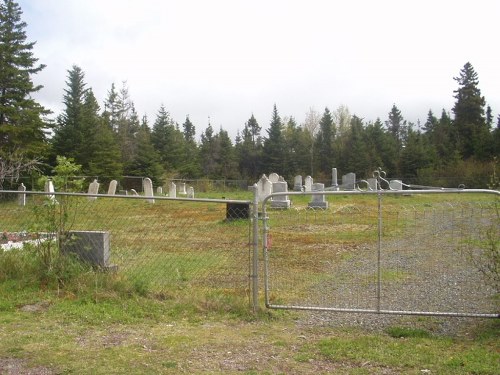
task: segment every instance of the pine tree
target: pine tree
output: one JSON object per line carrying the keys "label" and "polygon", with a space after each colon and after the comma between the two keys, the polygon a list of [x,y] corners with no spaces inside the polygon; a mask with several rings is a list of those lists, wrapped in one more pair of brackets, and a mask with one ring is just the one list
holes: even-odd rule
{"label": "pine tree", "polygon": [[178,170],[182,177],[187,178],[196,178],[200,177],[201,173],[200,166],[198,162],[198,147],[195,138],[196,133],[195,126],[190,120],[188,115],[183,125],[183,134],[184,140],[183,144],[182,155],[178,155],[179,162],[179,166]]}
{"label": "pine tree", "polygon": [[242,177],[250,181],[258,180],[262,155],[262,140],[260,134],[261,128],[253,114],[245,124],[241,138],[241,142],[237,142],[236,150],[239,156],[239,170]]}
{"label": "pine tree", "polygon": [[284,160],[284,138],[282,132],[282,122],[275,103],[273,110],[272,118],[269,129],[267,129],[268,137],[264,140],[263,147],[263,168],[269,172],[267,173],[273,173],[283,174],[285,169]]}
{"label": "pine tree", "polygon": [[47,140],[48,122],[43,118],[50,113],[32,98],[32,94],[40,90],[42,86],[34,86],[31,76],[43,70],[45,65],[37,63],[38,59],[33,56],[32,50],[35,42],[28,43],[25,31],[27,24],[21,20],[22,11],[19,5],[11,0],[0,0],[0,157],[7,158],[9,154],[17,152],[21,149],[26,156],[31,158],[44,156],[47,150]]}
{"label": "pine tree", "polygon": [[329,109],[326,107],[319,125],[320,128],[316,138],[316,150],[318,154],[317,161],[318,159],[318,172],[325,176],[331,174],[331,168],[335,165],[333,145],[335,134],[333,119],[332,115]]}
{"label": "pine tree", "polygon": [[407,123],[404,119],[401,112],[394,103],[388,116],[388,121],[386,121],[386,125],[389,132],[395,140],[399,150],[401,150],[404,145],[406,137],[407,131]]}
{"label": "pine tree", "polygon": [[458,137],[458,147],[463,158],[466,159],[474,156],[483,160],[487,158],[491,149],[491,135],[488,128],[485,117],[485,101],[478,86],[479,85],[478,76],[471,64],[467,62],[462,69],[459,76],[453,79],[459,84],[458,90],[454,91],[456,101],[452,110],[455,116],[453,123],[455,129]]}

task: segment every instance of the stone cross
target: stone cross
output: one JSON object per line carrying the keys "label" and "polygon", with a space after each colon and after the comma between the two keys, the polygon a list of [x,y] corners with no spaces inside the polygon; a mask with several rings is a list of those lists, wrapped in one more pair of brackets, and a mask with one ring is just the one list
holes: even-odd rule
{"label": "stone cross", "polygon": [[148,203],[155,203],[155,200],[153,199],[154,195],[153,186],[152,180],[149,178],[144,178],[143,182],[143,186],[144,192],[146,197],[150,197],[150,199],[147,199]]}

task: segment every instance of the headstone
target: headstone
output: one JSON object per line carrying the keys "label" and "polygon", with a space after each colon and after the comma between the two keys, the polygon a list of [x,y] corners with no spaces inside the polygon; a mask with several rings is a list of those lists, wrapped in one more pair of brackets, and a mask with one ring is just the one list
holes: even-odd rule
{"label": "headstone", "polygon": [[18,189],[18,192],[19,190],[20,194],[18,194],[18,204],[21,206],[25,206],[26,204],[26,194],[23,193],[26,191],[26,187],[25,186],[22,182],[21,184]]}
{"label": "headstone", "polygon": [[271,173],[269,176],[269,181],[272,183],[279,182],[279,175],[276,173]]}
{"label": "headstone", "polygon": [[394,190],[396,191],[403,190],[402,180],[390,180],[389,185],[390,190]]}
{"label": "headstone", "polygon": [[[54,193],[55,191],[53,183],[51,179],[49,179],[45,182],[44,191],[47,193]],[[47,197],[51,200],[56,202],[55,195],[51,194],[48,194]]]}
{"label": "headstone", "polygon": [[114,195],[116,194],[117,184],[118,184],[117,180],[111,180],[108,189],[108,195]]}
{"label": "headstone", "polygon": [[336,190],[338,189],[338,181],[337,172],[337,168],[332,168],[332,187],[337,188]]}
{"label": "headstone", "polygon": [[[308,207],[310,208],[317,209],[327,209],[328,207],[328,203],[325,198],[325,197],[324,193],[320,195],[312,195],[312,201],[308,203]],[[320,183],[314,183],[312,187],[312,191],[314,192],[319,191],[324,191],[324,184]]]}
{"label": "headstone", "polygon": [[264,174],[257,183],[257,193],[259,202],[263,202],[266,197],[272,193],[272,184],[265,174]]}
{"label": "headstone", "polygon": [[294,191],[302,191],[303,187],[303,183],[302,176],[300,175],[296,175],[294,179]]}
{"label": "headstone", "polygon": [[194,192],[194,188],[190,186],[189,188],[188,186],[187,193],[187,198],[194,198],[195,196]]}
{"label": "headstone", "polygon": [[109,267],[110,251],[110,234],[106,231],[68,231],[65,237],[60,239],[62,245],[61,248],[63,252],[76,254],[80,259],[94,265],[102,267]]}
{"label": "headstone", "polygon": [[352,173],[352,172],[342,176],[342,186],[343,190],[353,190],[355,189],[356,177],[355,173]]}
{"label": "headstone", "polygon": [[146,197],[150,197],[150,199],[147,199],[148,203],[155,203],[155,200],[151,198],[155,197],[154,196],[153,184],[151,179],[149,178],[144,178],[143,181],[143,187],[144,193]]}
{"label": "headstone", "polygon": [[[290,208],[291,203],[289,199],[288,200],[288,195],[282,195],[284,196],[279,196],[273,197],[272,201],[271,202],[271,208],[281,208],[286,209]],[[288,186],[286,182],[277,182],[272,184],[272,192],[275,193],[288,192]]]}
{"label": "headstone", "polygon": [[131,191],[132,195],[137,196],[139,195],[137,191],[134,189],[129,190]]}
{"label": "headstone", "polygon": [[179,184],[179,189],[178,193],[184,195],[188,194],[187,193],[186,188],[186,183],[182,182],[180,183]]}
{"label": "headstone", "polygon": [[377,180],[376,178],[369,178],[368,180],[367,178],[368,188],[368,189],[372,191],[376,191],[378,190],[377,185],[378,185]]}
{"label": "headstone", "polygon": [[[97,181],[97,179],[93,179],[95,180],[89,185],[88,192],[89,195],[93,195],[98,194],[100,184]],[[88,197],[89,200],[95,200],[98,198],[96,197]]]}
{"label": "headstone", "polygon": [[162,186],[158,186],[157,189],[157,195],[161,195],[159,196],[163,195],[163,190]]}
{"label": "headstone", "polygon": [[306,176],[305,180],[304,189],[305,192],[311,192],[312,190],[313,178],[310,176]]}
{"label": "headstone", "polygon": [[169,186],[169,197],[174,198],[176,198],[177,192],[176,188],[176,184],[173,182],[171,182]]}

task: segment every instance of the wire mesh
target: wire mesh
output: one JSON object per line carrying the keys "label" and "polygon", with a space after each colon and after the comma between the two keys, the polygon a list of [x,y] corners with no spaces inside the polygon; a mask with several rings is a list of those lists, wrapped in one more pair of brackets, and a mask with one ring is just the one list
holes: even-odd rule
{"label": "wire mesh", "polygon": [[379,212],[377,195],[363,195],[356,191],[356,195],[327,195],[329,209],[314,210],[307,208],[307,198],[296,196],[292,210],[266,210],[267,217],[265,253],[266,265],[267,303],[270,307],[345,311],[376,312],[434,315],[495,315],[499,313],[498,292],[483,268],[490,261],[485,255],[488,246],[498,246],[500,239],[500,229],[498,213],[498,199],[490,196],[442,196],[383,196]]}
{"label": "wire mesh", "polygon": [[[249,202],[240,202],[229,210],[224,202],[192,199],[163,199],[156,196],[152,204],[146,197],[136,196],[92,197],[81,195],[54,195],[55,204],[51,203],[47,195],[27,193],[26,205],[19,205],[16,194],[4,193],[0,205],[0,227],[1,245],[0,256],[14,247],[19,246],[31,235],[37,234],[38,238],[49,235],[54,227],[46,214],[50,208],[56,212],[48,215],[56,218],[55,228],[66,233],[78,231],[109,233],[109,255],[105,260],[105,268],[119,274],[137,284],[144,285],[151,293],[162,294],[184,290],[194,297],[215,292],[224,293],[248,302],[249,294],[250,237]],[[54,232],[51,238],[58,237]]]}

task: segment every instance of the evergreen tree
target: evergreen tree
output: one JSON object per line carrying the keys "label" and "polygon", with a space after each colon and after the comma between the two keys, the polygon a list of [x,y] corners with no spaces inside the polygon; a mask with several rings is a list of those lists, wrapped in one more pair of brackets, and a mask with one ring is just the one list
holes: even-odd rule
{"label": "evergreen tree", "polygon": [[318,172],[326,176],[331,173],[331,168],[335,165],[333,145],[335,135],[335,131],[332,114],[327,107],[325,110],[319,124],[319,131],[316,140],[316,148],[318,155],[317,159],[318,161]]}
{"label": "evergreen tree", "polygon": [[242,177],[250,181],[255,181],[259,176],[262,153],[262,140],[260,134],[261,128],[258,123],[253,114],[245,124],[240,142],[238,142],[236,147],[239,158],[239,170]]}
{"label": "evergreen tree", "polygon": [[194,124],[190,121],[189,116],[186,116],[186,119],[183,125],[183,136],[184,138],[182,155],[180,159],[183,161],[179,164],[179,172],[182,177],[189,178],[195,178],[200,177],[201,172],[200,167],[198,161],[198,147],[195,138],[196,133]]}
{"label": "evergreen tree", "polygon": [[381,168],[392,175],[397,175],[398,156],[397,143],[393,136],[387,132],[379,118],[373,123],[368,125],[365,130],[365,140],[371,166],[370,170],[373,171],[380,167]]}
{"label": "evergreen tree", "polygon": [[389,113],[389,117],[387,122],[386,120],[386,125],[389,132],[395,140],[399,150],[401,150],[404,145],[406,137],[407,131],[407,123],[404,119],[400,111],[394,103]]}
{"label": "evergreen tree", "polygon": [[412,127],[408,127],[408,132],[407,141],[405,146],[401,153],[401,160],[400,164],[401,172],[400,171],[402,177],[411,178],[417,177],[419,169],[423,169],[431,166],[432,160],[432,152],[424,136],[419,131],[415,131]]}
{"label": "evergreen tree", "polygon": [[87,141],[84,137],[84,117],[84,101],[88,90],[84,81],[84,72],[78,66],[74,65],[71,70],[68,70],[68,80],[66,81],[67,87],[64,91],[63,102],[65,106],[63,113],[58,117],[56,126],[54,132],[54,136],[52,141],[54,153],[59,156],[63,156],[74,159],[77,164],[82,165],[83,161],[81,155],[82,151],[87,148]]}
{"label": "evergreen tree", "polygon": [[478,76],[471,64],[467,62],[462,69],[459,76],[453,79],[458,82],[459,88],[454,92],[456,101],[452,110],[455,116],[453,123],[455,129],[458,137],[458,147],[463,158],[466,159],[474,156],[483,160],[487,158],[491,149],[491,135],[486,122],[484,109],[485,105],[485,101],[478,86]]}
{"label": "evergreen tree", "polygon": [[0,0],[0,157],[7,158],[11,154],[22,148],[24,154],[30,158],[44,156],[47,150],[47,140],[48,122],[43,118],[50,113],[32,98],[32,94],[40,90],[43,86],[35,86],[30,76],[42,71],[45,65],[37,63],[38,59],[33,56],[32,50],[35,44],[26,41],[27,37],[25,31],[27,24],[21,20],[22,12],[20,6],[13,0]]}
{"label": "evergreen tree", "polygon": [[283,174],[285,169],[284,160],[284,138],[282,132],[282,122],[275,103],[273,110],[273,114],[269,129],[267,129],[268,137],[264,140],[263,147],[263,168],[269,172],[266,173],[274,173]]}
{"label": "evergreen tree", "polygon": [[217,152],[215,156],[216,160],[217,168],[215,175],[212,177],[219,179],[237,179],[239,176],[237,165],[236,156],[234,148],[227,132],[221,128],[219,132],[215,137],[216,147]]}
{"label": "evergreen tree", "polygon": [[210,178],[216,175],[217,169],[217,162],[216,158],[217,152],[217,147],[214,136],[212,127],[210,122],[201,137],[201,142],[199,150],[199,155],[202,172],[205,177]]}
{"label": "evergreen tree", "polygon": [[367,147],[365,141],[364,127],[361,119],[355,115],[351,117],[351,122],[349,135],[346,139],[346,143],[342,157],[343,161],[342,164],[343,170],[347,170],[355,173],[359,176],[365,176],[370,175],[374,168],[372,168],[370,161],[368,158]]}

